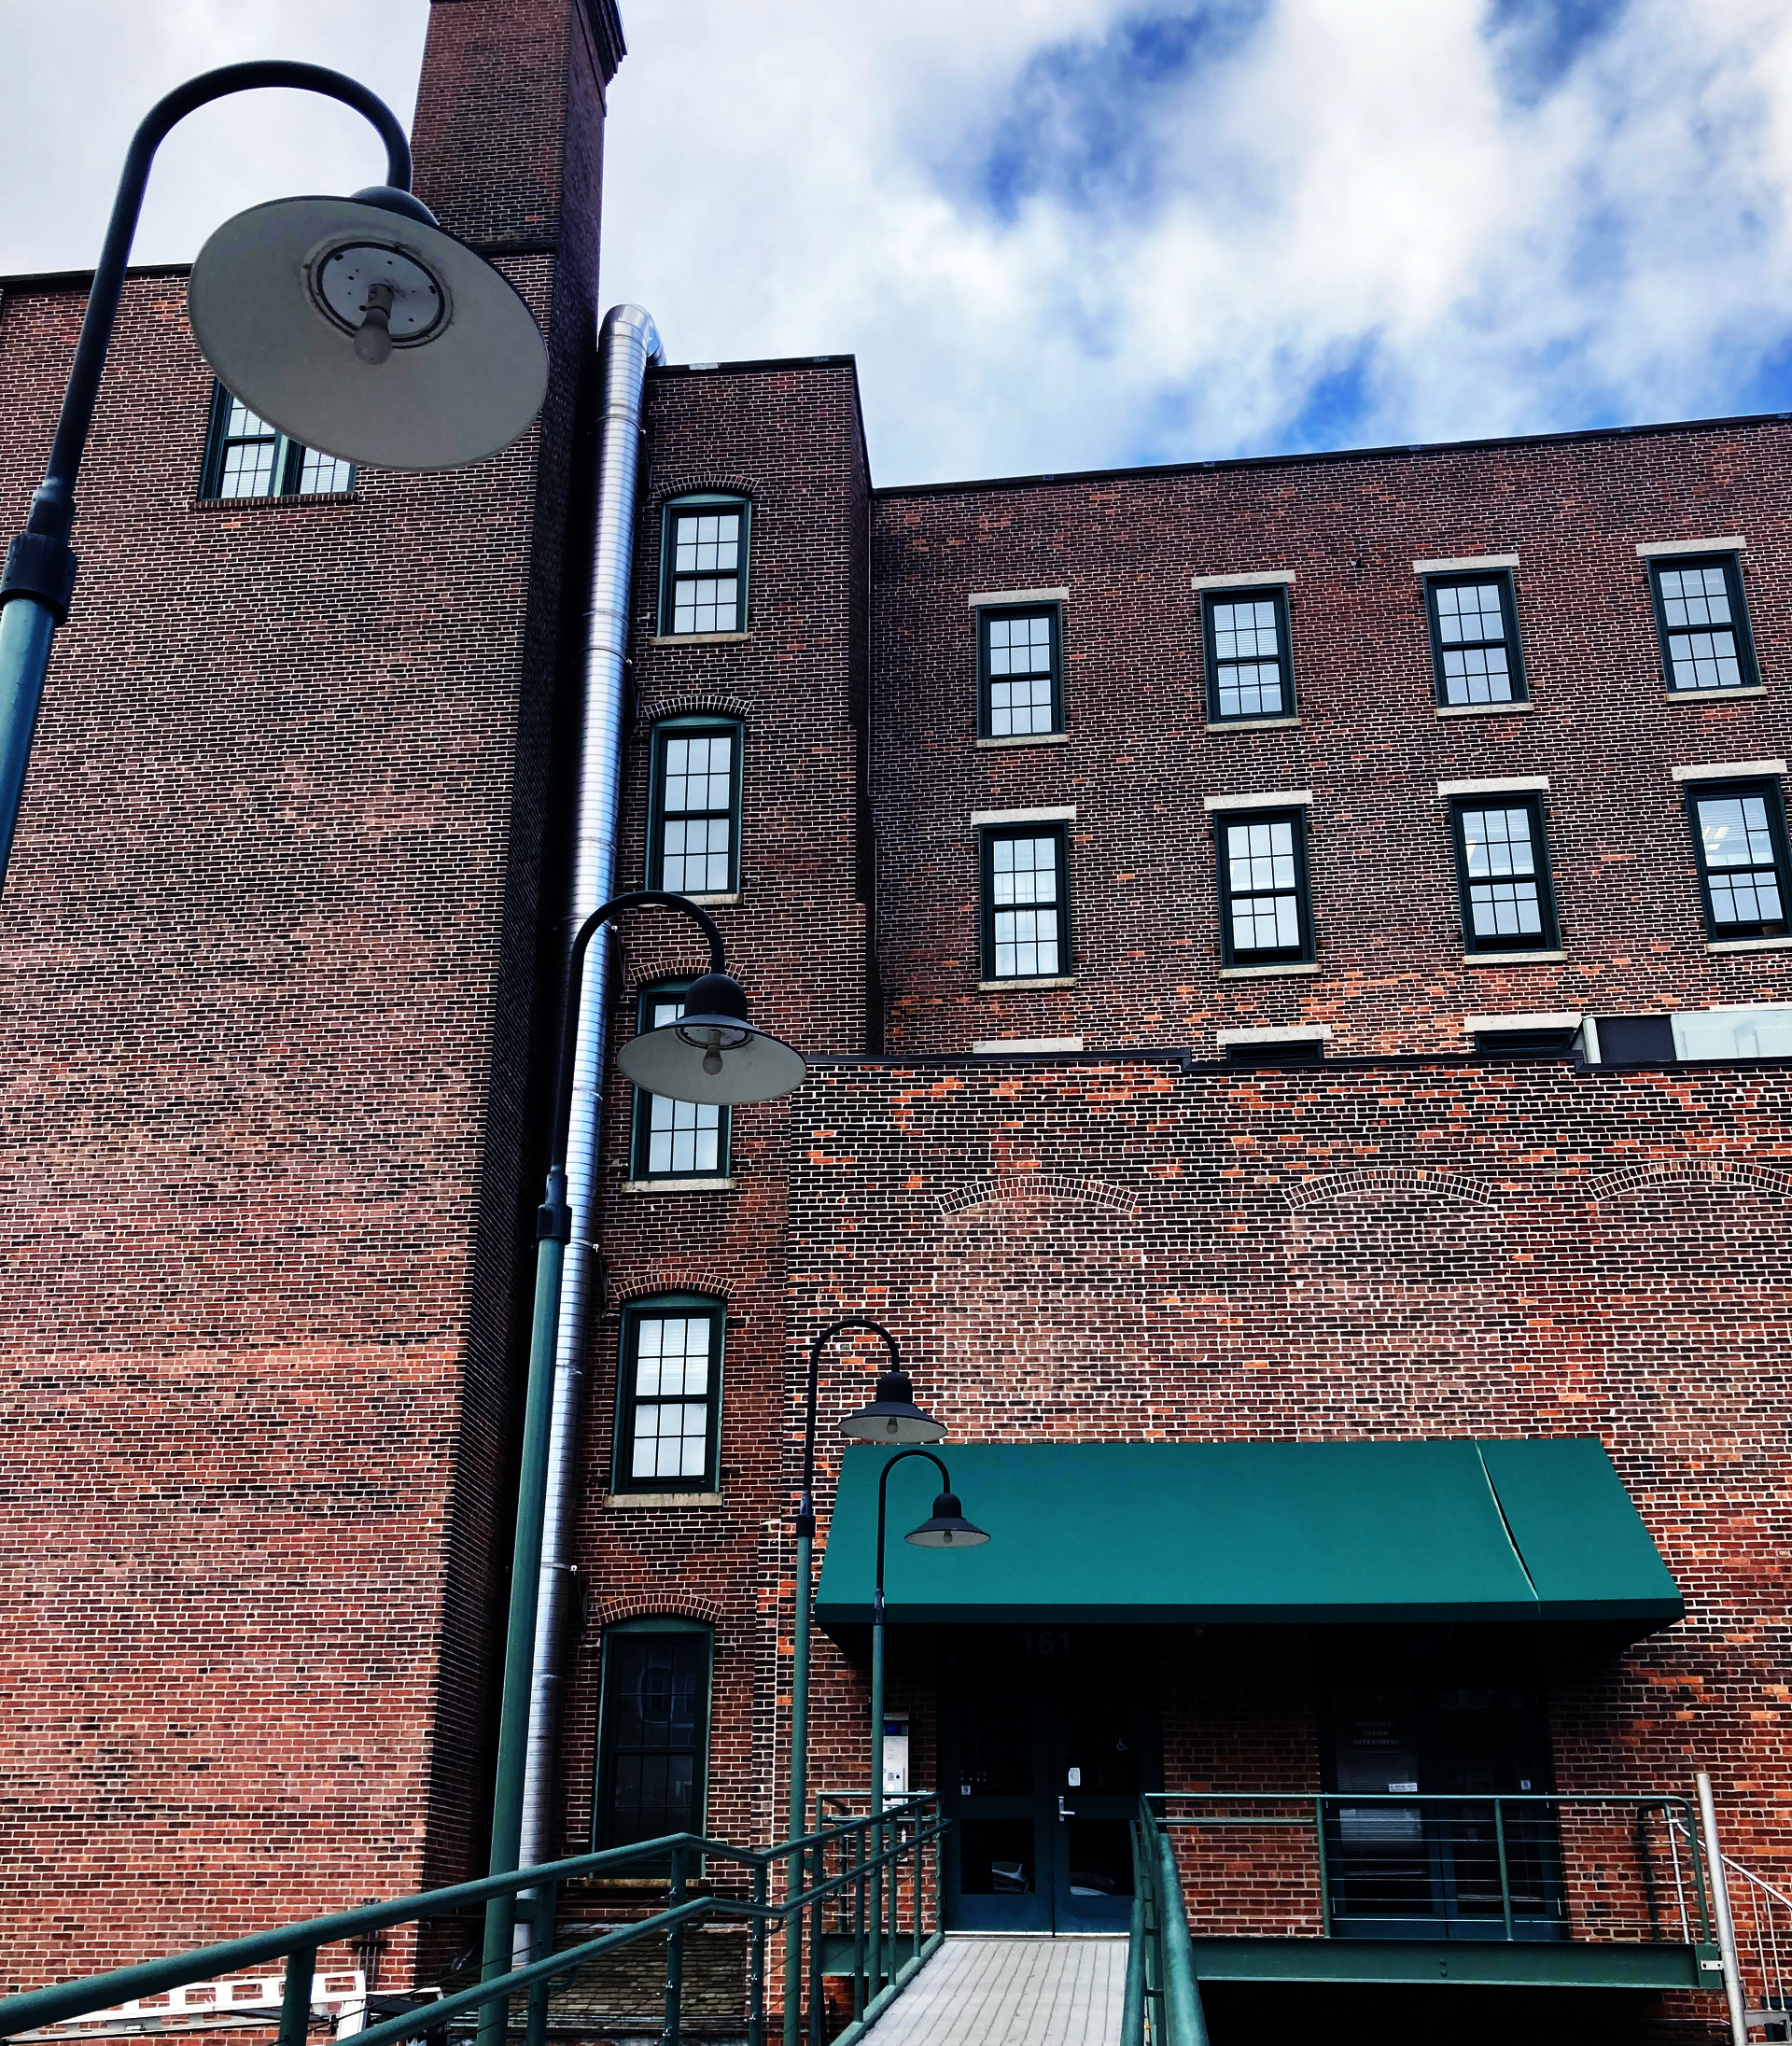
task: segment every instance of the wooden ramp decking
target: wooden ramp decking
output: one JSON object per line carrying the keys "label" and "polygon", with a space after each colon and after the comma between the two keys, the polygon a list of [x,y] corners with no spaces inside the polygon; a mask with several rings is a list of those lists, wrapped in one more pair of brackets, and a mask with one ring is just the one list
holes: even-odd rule
{"label": "wooden ramp decking", "polygon": [[875,2046],[1119,2046],[1128,1943],[1124,1936],[1055,1938],[950,1935],[874,2029]]}

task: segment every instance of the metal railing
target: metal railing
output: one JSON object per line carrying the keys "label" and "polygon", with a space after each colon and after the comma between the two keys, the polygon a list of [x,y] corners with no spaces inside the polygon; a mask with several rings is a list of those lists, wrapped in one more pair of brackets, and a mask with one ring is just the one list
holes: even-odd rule
{"label": "metal railing", "polygon": [[[1759,2028],[1767,2040],[1792,2040],[1792,1896],[1725,1853],[1722,1859],[1729,1881],[1729,1897],[1734,1927],[1737,1957],[1742,1972],[1752,2028]],[[1683,1841],[1687,1838],[1684,1822],[1677,1818],[1671,1823]]]}
{"label": "metal railing", "polygon": [[[808,2038],[812,2046],[822,2046],[823,1976],[851,1980],[849,2038],[875,2022],[942,1941],[940,1841],[949,1822],[940,1817],[937,1794],[921,1794],[888,1801],[876,1825],[866,1815],[829,1818],[870,1801],[866,1792],[817,1792],[814,1851],[807,1876],[807,1893],[818,1900],[807,1926],[809,1979]],[[930,1862],[932,1931],[926,1929]]]}
{"label": "metal railing", "polygon": [[1209,2045],[1173,1842],[1146,1796],[1131,1829],[1134,1870],[1134,1889],[1120,2046],[1204,2046]]}
{"label": "metal railing", "polygon": [[[87,2015],[192,1984],[286,1962],[276,2046],[306,2046],[318,1955],[402,1927],[461,1918],[496,1898],[511,1898],[529,1921],[536,1959],[433,1997],[358,2031],[356,2046],[391,2046],[427,2033],[441,2039],[479,2023],[483,2033],[509,2029],[513,1998],[525,1998],[525,2046],[544,2046],[552,1990],[579,1969],[643,1941],[665,1941],[662,2036],[664,2046],[682,2046],[685,1935],[698,1926],[746,1922],[749,1940],[744,2016],[749,2046],[765,2046],[767,1930],[795,1917],[808,1941],[806,2038],[820,2046],[827,2027],[821,1977],[825,1937],[843,1913],[864,1939],[888,1914],[872,1904],[874,1884],[889,1892],[889,1925],[899,1934],[898,1899],[911,1899],[910,1954],[896,1967],[896,1950],[865,1953],[854,1971],[853,2019],[833,2046],[847,2046],[904,1987],[939,1941],[939,1842],[945,1829],[936,1797],[922,1795],[889,1807],[875,1829],[869,1816],[848,1816],[766,1850],[745,1849],[691,1834],[673,1835],[356,1909],[0,1999],[0,2041],[69,2024]],[[559,1905],[567,1885],[627,1875],[667,1886],[668,1904],[635,1921],[555,1947]],[[740,1893],[688,1894],[691,1872],[712,1868],[732,1877]],[[922,1871],[930,1847],[932,1860],[932,1932],[925,1930]],[[774,1875],[782,1871],[785,1895],[773,1901]]]}

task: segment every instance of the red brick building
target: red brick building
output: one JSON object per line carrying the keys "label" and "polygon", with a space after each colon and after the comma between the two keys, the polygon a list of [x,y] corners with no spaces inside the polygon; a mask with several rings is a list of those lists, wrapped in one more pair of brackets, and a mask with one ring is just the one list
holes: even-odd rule
{"label": "red brick building", "polygon": [[[604,1084],[567,1598],[574,1606],[545,1852],[651,1836],[675,1820],[740,1842],[783,1837],[800,1399],[811,1334],[855,1311],[896,1332],[987,1550],[891,1558],[891,1713],[908,1723],[907,1782],[945,1793],[948,1924],[1061,1931],[1126,1924],[1125,1815],[1139,1789],[1181,1792],[1183,1817],[1323,1816],[1330,1887],[1310,1823],[1180,1835],[1215,2039],[1277,2039],[1311,2015],[1380,2038],[1720,2036],[1721,1999],[1663,1985],[1687,1853],[1659,1806],[1708,1768],[1730,1853],[1783,1889],[1792,1875],[1785,1541],[1792,878],[1785,820],[1789,422],[1781,418],[875,492],[847,357],[649,371],[632,557],[613,886],[678,888],[710,904],[761,1020],[812,1058],[798,1096],[717,1115]],[[419,191],[531,297],[556,363],[541,427],[495,465],[433,478],[312,475],[216,403],[172,274],[133,281],[84,495],[78,608],[60,644],[0,932],[15,1073],[6,1096],[7,1525],[0,1545],[9,1976],[20,1983],[469,1871],[481,1857],[529,1262],[572,860],[595,450],[597,162],[616,24],[582,0],[437,0],[418,116]],[[851,1453],[820,1592],[811,1784],[864,1788],[867,1451]],[[82,280],[12,281],[0,300],[0,481],[21,505],[49,431]],[[609,1043],[655,1020],[703,962],[676,919],[643,912],[609,960]],[[1318,1989],[1239,1965],[1240,1939],[1311,1935],[1327,1911],[1336,1949],[1435,1957]],[[833,1419],[860,1401],[880,1352],[845,1341],[823,1366],[822,1544],[836,1504]],[[1562,1956],[1603,1945],[1643,1956],[1578,1985]],[[1506,1883],[1489,1875],[1492,1798],[1513,1801]],[[658,1686],[684,1710],[647,1731],[623,1705]]]}

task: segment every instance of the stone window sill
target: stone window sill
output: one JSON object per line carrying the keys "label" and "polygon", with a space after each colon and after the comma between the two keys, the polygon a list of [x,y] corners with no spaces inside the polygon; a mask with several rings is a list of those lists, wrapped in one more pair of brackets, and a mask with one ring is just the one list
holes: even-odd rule
{"label": "stone window sill", "polygon": [[1463,965],[1473,967],[1498,967],[1506,965],[1561,962],[1568,957],[1564,950],[1537,949],[1533,950],[1492,951],[1463,955]]}
{"label": "stone window sill", "polygon": [[742,899],[739,890],[721,892],[689,893],[683,895],[685,900],[699,905],[709,906],[725,906],[738,904]]}
{"label": "stone window sill", "polygon": [[1680,702],[1720,700],[1729,700],[1741,697],[1762,696],[1768,694],[1767,684],[1757,684],[1709,690],[1671,688],[1664,685],[1661,694],[1670,700]]}
{"label": "stone window sill", "polygon": [[1709,942],[1706,946],[1707,953],[1745,953],[1792,948],[1792,934],[1754,939]]}
{"label": "stone window sill", "polygon": [[1225,733],[1297,727],[1302,721],[1297,715],[1205,721],[1205,730],[1210,733]]}
{"label": "stone window sill", "polygon": [[619,1190],[627,1195],[677,1195],[736,1190],[739,1183],[735,1176],[694,1176],[625,1181]]}
{"label": "stone window sill", "polygon": [[978,990],[984,992],[997,992],[1013,989],[1061,988],[1075,986],[1076,975],[1062,976],[979,980]]}
{"label": "stone window sill", "polygon": [[1534,709],[1534,703],[1528,698],[1495,704],[1435,705],[1435,716],[1440,719],[1485,717],[1529,713]]}
{"label": "stone window sill", "polygon": [[1316,974],[1320,970],[1319,961],[1285,961],[1253,965],[1221,966],[1219,973],[1221,979]]}
{"label": "stone window sill", "polygon": [[977,737],[974,744],[978,750],[998,750],[1034,746],[1060,746],[1070,744],[1070,735],[1065,731],[1051,733]]}
{"label": "stone window sill", "polygon": [[650,640],[650,646],[660,647],[732,643],[749,640],[752,636],[749,631],[726,632],[655,635]]}
{"label": "stone window sill", "polygon": [[718,1508],[724,1503],[721,1492],[633,1492],[608,1493],[604,1503],[608,1507],[615,1509],[640,1508],[649,1509]]}

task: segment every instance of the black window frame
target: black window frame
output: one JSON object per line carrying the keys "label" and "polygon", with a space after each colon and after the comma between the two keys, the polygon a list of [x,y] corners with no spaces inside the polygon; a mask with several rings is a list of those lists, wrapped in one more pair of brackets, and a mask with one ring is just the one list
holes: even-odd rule
{"label": "black window frame", "polygon": [[[979,826],[979,861],[981,883],[981,980],[1023,986],[1029,981],[1068,979],[1073,973],[1072,933],[1069,870],[1069,820],[1049,820],[1026,824]],[[1001,974],[997,972],[996,916],[998,906],[994,900],[994,848],[998,842],[1049,838],[1055,840],[1057,900],[1059,964],[1053,974]]]}
{"label": "black window frame", "polygon": [[[1701,779],[1686,783],[1686,803],[1708,941],[1742,943],[1792,934],[1792,846],[1789,842],[1783,789],[1777,776]],[[1718,922],[1715,917],[1702,829],[1699,814],[1700,802],[1720,796],[1742,797],[1755,795],[1764,799],[1783,914],[1779,919],[1750,925]]]}
{"label": "black window frame", "polygon": [[[615,1423],[610,1487],[612,1493],[714,1493],[720,1490],[720,1438],[724,1360],[725,1302],[718,1297],[685,1292],[674,1292],[630,1302],[623,1310],[619,1339]],[[637,1376],[639,1332],[642,1323],[651,1319],[693,1319],[700,1311],[711,1320],[711,1337],[705,1398],[707,1405],[705,1466],[699,1478],[684,1473],[633,1476],[634,1423],[638,1405]],[[695,1404],[688,1396],[680,1395],[678,1404]]]}
{"label": "black window frame", "polygon": [[[1063,676],[1064,609],[1059,599],[1041,602],[977,607],[975,618],[978,684],[978,734],[979,737],[1012,739],[1016,743],[1055,736],[1065,732]],[[1050,724],[1044,732],[999,735],[993,729],[990,626],[993,623],[1046,617],[1050,638]]]}
{"label": "black window frame", "polygon": [[737,577],[736,624],[729,630],[737,635],[749,631],[753,501],[742,493],[690,493],[665,501],[662,508],[660,591],[658,632],[661,637],[699,640],[715,635],[701,631],[679,632],[675,626],[677,573],[674,520],[679,513],[736,512],[741,519]]}
{"label": "black window frame", "polygon": [[[1225,808],[1212,813],[1214,852],[1218,884],[1222,964],[1228,967],[1309,963],[1317,956],[1311,901],[1308,805],[1267,804],[1248,808]],[[1298,941],[1297,946],[1239,950],[1234,940],[1232,910],[1234,897],[1226,834],[1229,829],[1254,824],[1292,822]]]}
{"label": "black window frame", "polygon": [[[1507,568],[1431,573],[1424,578],[1424,598],[1434,667],[1434,693],[1437,708],[1490,714],[1530,701],[1528,683],[1519,632],[1514,575]],[[1445,588],[1460,588],[1491,582],[1497,583],[1512,692],[1510,698],[1480,704],[1470,700],[1455,703],[1449,696],[1445,659],[1446,651],[1437,594]],[[1490,639],[1458,643],[1458,647],[1493,645]]]}
{"label": "black window frame", "polygon": [[[202,501],[251,502],[281,498],[342,497],[354,493],[357,469],[352,462],[347,463],[347,481],[326,491],[303,489],[304,464],[314,452],[323,460],[342,460],[310,449],[253,414],[268,432],[252,436],[231,436],[228,431],[232,407],[239,402],[220,381],[215,381],[199,493]],[[224,467],[229,448],[251,441],[273,442],[270,490],[226,497],[222,490]]]}
{"label": "black window frame", "polygon": [[[1238,725],[1293,719],[1298,716],[1298,700],[1292,651],[1291,611],[1286,583],[1267,582],[1261,585],[1228,586],[1202,591],[1202,635],[1205,672],[1206,722],[1214,725]],[[1225,713],[1221,707],[1215,610],[1220,604],[1265,601],[1271,600],[1275,609],[1278,657],[1282,679],[1285,708],[1273,713],[1258,710]]]}
{"label": "black window frame", "polygon": [[[617,1759],[627,1751],[619,1739],[623,1713],[619,1689],[625,1680],[621,1654],[612,1655],[611,1649],[656,1641],[684,1645],[700,1658],[701,1665],[693,1689],[692,1832],[702,1834],[706,1818],[710,1732],[712,1724],[715,1644],[713,1628],[698,1620],[653,1616],[614,1623],[604,1630],[594,1791],[590,1825],[590,1849],[594,1852],[653,1836],[649,1833],[619,1840],[615,1817]],[[651,1870],[653,1863],[637,1864],[636,1874]],[[656,1752],[644,1746],[636,1752]],[[662,1753],[676,1752],[669,1745]]]}
{"label": "black window frame", "polygon": [[[1762,685],[1748,610],[1739,551],[1719,549],[1705,553],[1649,556],[1645,563],[1656,624],[1663,680],[1668,693],[1679,698],[1715,698]],[[1716,566],[1723,568],[1736,644],[1739,681],[1712,688],[1683,686],[1676,681],[1670,638],[1672,632],[1695,629],[1671,626],[1666,616],[1666,600],[1661,580],[1665,572]]]}
{"label": "black window frame", "polygon": [[[635,1086],[631,1142],[632,1175],[637,1182],[669,1180],[707,1181],[729,1176],[732,1110],[725,1104],[717,1105],[717,1163],[711,1167],[680,1170],[674,1167],[657,1170],[651,1166],[652,1104],[657,1098],[643,1088]],[[680,1000],[687,995],[693,981],[688,978],[648,983],[638,990],[637,1005],[637,1034],[655,1027],[651,1019],[654,1006],[669,1000]]]}
{"label": "black window frame", "polygon": [[[1560,951],[1561,947],[1559,913],[1549,847],[1547,814],[1541,791],[1496,791],[1461,794],[1449,798],[1449,824],[1457,880],[1458,902],[1464,956],[1494,958],[1503,954]],[[1467,812],[1497,809],[1525,809],[1531,818],[1542,932],[1519,933],[1507,937],[1478,938],[1474,929],[1464,821]]]}
{"label": "black window frame", "polygon": [[[667,740],[727,735],[733,737],[728,876],[723,889],[675,890],[700,899],[737,894],[740,888],[742,793],[744,778],[745,726],[741,720],[695,714],[664,719],[653,725],[650,762],[649,826],[644,886],[652,889],[665,888],[665,837]],[[715,817],[720,812],[706,810],[676,813],[687,817]]]}

